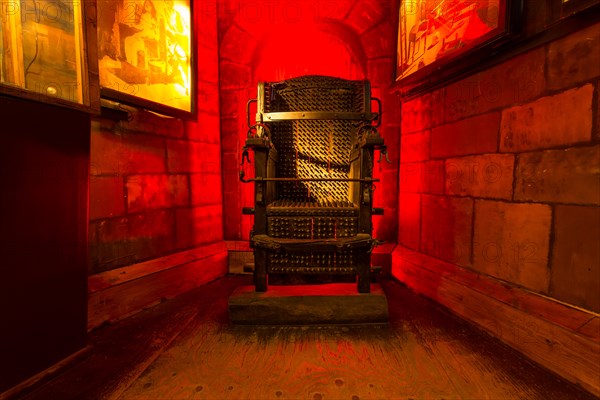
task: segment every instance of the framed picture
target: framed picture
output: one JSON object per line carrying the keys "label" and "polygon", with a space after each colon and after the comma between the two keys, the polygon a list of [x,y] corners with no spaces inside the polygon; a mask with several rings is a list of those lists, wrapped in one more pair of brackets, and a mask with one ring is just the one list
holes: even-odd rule
{"label": "framed picture", "polygon": [[413,87],[418,86],[422,89],[452,75],[463,71],[483,57],[496,46],[505,42],[512,32],[519,7],[516,7],[517,0],[400,0],[398,22],[396,81],[399,85]]}
{"label": "framed picture", "polygon": [[96,113],[100,110],[99,88],[97,78],[96,31],[95,27],[96,21],[95,2],[90,0],[65,2],[52,0],[6,0],[1,2],[0,15],[0,93]]}
{"label": "framed picture", "polygon": [[196,115],[195,92],[195,49],[192,2],[187,0],[97,0],[98,14],[98,60],[101,91],[102,97],[140,107],[170,116],[193,119]]}

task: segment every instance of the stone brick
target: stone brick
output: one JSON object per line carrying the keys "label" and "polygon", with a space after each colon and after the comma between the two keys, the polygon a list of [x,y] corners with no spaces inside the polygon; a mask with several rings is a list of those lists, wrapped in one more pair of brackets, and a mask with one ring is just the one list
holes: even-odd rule
{"label": "stone brick", "polygon": [[555,210],[554,225],[554,237],[550,286],[550,295],[558,299],[596,312],[600,312],[600,297],[599,293],[600,283],[600,233],[600,208],[596,207],[568,206],[557,206]]}
{"label": "stone brick", "polygon": [[428,160],[429,159],[430,143],[430,132],[428,131],[406,135],[401,136],[401,156],[400,158],[402,162],[412,162]]}
{"label": "stone brick", "polygon": [[132,175],[127,178],[126,189],[127,187],[127,209],[128,213],[133,213],[146,210],[160,208],[166,208],[176,206],[184,206],[189,204],[189,184],[187,175]]}
{"label": "stone brick", "polygon": [[204,143],[217,144],[220,142],[220,116],[211,114],[200,111],[198,115],[198,122],[186,122],[186,135],[190,140]]}
{"label": "stone brick", "polygon": [[173,210],[158,210],[147,213],[139,214],[129,217],[129,236],[127,240],[129,244],[129,248],[135,252],[132,262],[140,262],[146,260],[163,256],[171,253],[177,250],[175,239],[175,220]]}
{"label": "stone brick", "polygon": [[415,250],[419,249],[420,232],[421,212],[420,206],[421,198],[421,194],[405,193],[401,193],[399,197],[399,213],[398,236],[398,242],[409,248]]}
{"label": "stone brick", "polygon": [[473,265],[476,270],[541,293],[547,293],[549,281],[548,256],[551,224],[551,209],[548,205],[507,203],[481,200],[475,203],[475,216],[473,254]]}
{"label": "stone brick", "polygon": [[221,130],[221,146],[223,152],[237,152],[242,148],[243,144],[239,137],[239,126],[237,118],[227,118],[221,118],[220,122]]}
{"label": "stone brick", "polygon": [[445,101],[445,95],[446,89],[442,87],[442,89],[435,91],[430,94],[431,98],[430,102],[431,112],[431,126],[437,126],[443,124],[445,120],[445,112],[446,108]]}
{"label": "stone brick", "polygon": [[124,188],[123,178],[119,177],[92,177],[90,180],[90,214],[89,219],[93,220],[101,218],[107,218],[124,215],[125,211]]}
{"label": "stone brick", "polygon": [[545,89],[545,77],[544,73],[545,57],[544,47],[540,47],[487,70],[476,74],[446,87],[445,94],[445,102],[446,106],[445,121],[449,122],[463,118],[484,113],[518,103],[524,102],[538,97]]}
{"label": "stone brick", "polygon": [[484,155],[472,156],[448,159],[445,162],[445,182],[446,194],[477,197],[508,199],[512,199],[512,191],[514,163],[514,156],[510,154],[486,154]]}
{"label": "stone brick", "polygon": [[401,133],[403,135],[415,132],[421,132],[430,128],[432,124],[431,120],[432,116],[431,97],[430,93],[419,97],[418,97],[402,104]]}
{"label": "stone brick", "polygon": [[566,203],[600,205],[600,145],[591,147],[570,148],[563,150],[549,150],[538,152],[521,154],[518,156],[515,192],[515,200]]}
{"label": "stone brick", "polygon": [[246,118],[245,114],[240,114],[240,105],[244,98],[240,92],[240,88],[230,89],[223,88],[220,92],[218,86],[214,88],[215,92],[214,91],[213,96],[215,93],[218,97],[220,102],[221,118],[227,117],[232,118],[239,119],[240,117],[245,119]]}
{"label": "stone brick", "polygon": [[[400,93],[391,91],[391,89],[383,91],[381,99],[383,112],[382,119],[382,123],[385,128],[386,124],[397,126],[401,123],[402,99]],[[379,130],[383,133],[386,129],[382,128]],[[375,109],[376,105],[372,105],[373,109]]]}
{"label": "stone brick", "polygon": [[[392,81],[393,67],[393,63],[391,58],[380,58],[367,61],[367,72],[368,76],[373,88],[380,87],[387,88]],[[373,93],[374,97],[378,97],[374,89]]]}
{"label": "stone brick", "polygon": [[224,232],[224,236],[225,240],[239,240],[242,238],[241,231],[241,218],[242,216],[241,211],[242,207],[240,197],[241,199],[240,192],[230,191],[225,191],[223,195],[223,210],[226,210],[223,214]]}
{"label": "stone brick", "polygon": [[385,57],[392,57],[394,52],[394,46],[396,45],[395,30],[394,24],[390,21],[387,21],[378,25],[373,29],[361,36],[362,46],[365,50],[366,56],[369,59]]}
{"label": "stone brick", "polygon": [[212,170],[216,166],[220,166],[220,144],[214,144],[183,141],[168,141],[167,146],[167,151],[168,171],[174,173],[203,173],[208,169]]}
{"label": "stone brick", "polygon": [[220,57],[224,60],[231,61],[248,65],[252,63],[252,57],[257,46],[257,40],[244,30],[237,25],[233,24],[222,39],[219,52]]}
{"label": "stone brick", "polygon": [[90,158],[90,176],[94,176],[112,174],[121,174],[123,171],[121,136],[116,134],[101,131],[97,131],[91,133]]}
{"label": "stone brick", "polygon": [[92,134],[91,139],[91,146],[90,165],[92,175],[125,175],[137,173],[160,173],[165,171],[165,144],[163,139],[144,135],[120,135],[113,133],[100,132]]}
{"label": "stone brick", "polygon": [[423,163],[421,169],[421,189],[422,193],[435,194],[443,194],[445,186],[445,164],[443,160],[431,160]]}
{"label": "stone brick", "polygon": [[222,200],[221,181],[221,176],[218,170],[206,171],[206,173],[198,174],[191,174],[191,197],[193,206],[201,206],[221,204]]}
{"label": "stone brick", "polygon": [[174,222],[174,213],[169,210],[158,210],[124,218],[102,220],[97,223],[98,241],[90,245],[90,259],[92,271],[96,273],[168,254],[175,251]]}
{"label": "stone brick", "polygon": [[122,144],[122,148],[120,153],[122,174],[159,173],[165,172],[165,142],[163,139],[136,134],[123,135]]}
{"label": "stone brick", "polygon": [[442,158],[465,155],[488,153],[497,151],[499,130],[500,126],[500,112],[494,112],[443,125],[433,128],[431,135],[431,158]]}
{"label": "stone brick", "polygon": [[219,90],[219,82],[210,82],[202,81],[198,83],[197,109],[201,111],[213,115],[219,115],[221,104],[221,93]]}
{"label": "stone brick", "polygon": [[196,17],[195,21],[198,32],[198,37],[202,38],[201,42],[209,43],[211,45],[217,47],[218,43],[217,38],[217,19],[218,11],[217,7],[218,0],[204,0],[194,9],[198,11],[194,13]]}
{"label": "stone brick", "polygon": [[587,81],[596,78],[600,75],[600,22],[596,24],[553,42],[548,45],[548,88],[557,89],[568,87],[574,84]]}
{"label": "stone brick", "polygon": [[365,0],[356,2],[345,22],[351,26],[356,33],[360,34],[371,27],[376,26],[381,22],[388,18],[390,19],[392,11],[389,3],[376,0]]}
{"label": "stone brick", "polygon": [[422,195],[421,210],[421,223],[420,250],[429,255],[463,266],[469,266],[471,257],[471,239],[473,212],[473,201],[469,198],[461,198],[440,196]]}
{"label": "stone brick", "polygon": [[249,66],[237,63],[221,60],[220,65],[220,88],[237,90],[251,83],[251,70]]}
{"label": "stone brick", "polygon": [[409,192],[416,193],[421,192],[422,186],[422,169],[423,163],[419,162],[414,163],[400,163],[399,188],[400,192]]}
{"label": "stone brick", "polygon": [[176,214],[177,246],[180,248],[187,248],[203,244],[215,242],[223,240],[222,205],[214,205],[216,206],[197,207],[193,208],[177,209]]}
{"label": "stone brick", "polygon": [[588,141],[591,139],[592,127],[592,108],[593,88],[591,84],[580,88],[570,90],[554,96],[545,97],[529,104],[506,109],[502,113],[500,151],[520,151],[552,147]]}
{"label": "stone brick", "polygon": [[203,61],[198,63],[198,83],[203,82],[217,83],[219,79],[219,54],[215,44],[205,42],[204,37],[202,41],[198,41],[198,59]]}

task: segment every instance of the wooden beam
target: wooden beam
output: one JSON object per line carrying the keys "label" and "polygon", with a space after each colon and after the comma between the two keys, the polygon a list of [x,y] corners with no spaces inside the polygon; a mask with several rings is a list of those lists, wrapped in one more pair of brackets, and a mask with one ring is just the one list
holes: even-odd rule
{"label": "wooden beam", "polygon": [[88,280],[88,331],[103,324],[114,322],[138,312],[143,309],[202,285],[227,274],[227,251],[224,242],[219,242],[179,253],[90,276]]}
{"label": "wooden beam", "polygon": [[600,395],[600,346],[598,314],[578,308],[497,280],[414,251],[398,246],[393,255],[392,275],[417,292],[429,297],[463,318],[477,325],[541,365],[596,395]]}

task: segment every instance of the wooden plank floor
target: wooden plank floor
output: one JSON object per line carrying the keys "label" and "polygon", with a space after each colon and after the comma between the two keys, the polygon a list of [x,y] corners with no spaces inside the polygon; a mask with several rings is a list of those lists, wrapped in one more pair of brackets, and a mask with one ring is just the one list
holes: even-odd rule
{"label": "wooden plank floor", "polygon": [[594,397],[528,361],[496,340],[460,320],[430,301],[415,294],[403,286],[389,281],[381,282],[388,298],[390,313],[390,326],[256,327],[230,326],[227,316],[227,300],[230,293],[240,284],[249,284],[247,276],[228,276],[115,324],[92,332],[90,340],[95,350],[90,357],[70,370],[25,396],[26,400],[51,399],[307,399],[311,400],[342,399],[590,399]]}

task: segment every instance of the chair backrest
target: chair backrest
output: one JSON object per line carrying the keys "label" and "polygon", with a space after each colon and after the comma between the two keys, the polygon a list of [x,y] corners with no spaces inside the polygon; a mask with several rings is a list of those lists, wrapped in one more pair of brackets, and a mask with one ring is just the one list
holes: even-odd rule
{"label": "chair backrest", "polygon": [[[264,83],[263,98],[258,100],[264,113],[313,113],[313,119],[287,119],[274,122],[264,121],[269,126],[271,139],[278,153],[276,176],[283,178],[349,178],[350,168],[350,155],[360,121],[353,119],[342,119],[345,113],[370,113],[370,89],[368,81],[352,80],[321,76],[304,76],[275,83]],[[349,202],[349,182],[342,182],[277,182],[277,200],[289,200],[297,202],[319,202],[336,201]]]}

